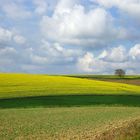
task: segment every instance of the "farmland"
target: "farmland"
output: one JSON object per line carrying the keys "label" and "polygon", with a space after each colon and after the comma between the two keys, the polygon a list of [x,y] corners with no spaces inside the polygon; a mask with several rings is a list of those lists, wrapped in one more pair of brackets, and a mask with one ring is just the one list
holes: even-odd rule
{"label": "farmland", "polygon": [[[79,138],[81,139],[90,138],[92,139],[96,133],[97,132],[99,133],[106,130],[106,126],[109,129],[116,126],[118,124],[125,125],[124,121],[134,120],[140,116],[140,113],[139,108],[135,107],[80,107],[63,107],[59,108],[58,107],[54,108],[39,108],[17,109],[4,109],[0,110],[0,131],[1,131],[0,135],[1,139],[18,139],[22,140],[27,139],[57,139],[55,138],[64,139],[68,139],[73,138],[77,139]],[[135,130],[131,130],[132,132]]]}
{"label": "farmland", "polygon": [[0,82],[1,80],[0,87],[0,98],[19,97],[38,96],[57,95],[88,95],[94,94],[103,95],[107,94],[108,95],[140,95],[140,86],[131,85],[119,83],[107,82],[95,80],[82,79],[78,78],[59,76],[37,75],[21,74],[0,74]]}
{"label": "farmland", "polygon": [[129,84],[136,85],[140,86],[140,76],[138,75],[127,75],[121,78],[117,77],[119,76],[109,75],[82,75],[78,74],[80,75],[67,75],[67,76],[79,78],[83,78],[96,80],[105,81],[111,82],[124,83]]}
{"label": "farmland", "polygon": [[[0,76],[0,139],[46,139],[104,139],[102,138],[108,139],[108,135],[112,139],[119,137],[123,139],[128,138],[126,137],[132,138],[139,137],[140,127],[140,86],[136,85],[121,83],[102,81],[102,77],[98,76],[98,77],[92,79],[88,79],[84,77],[80,77],[56,76],[43,75],[29,74],[7,74],[1,73]],[[131,79],[135,77],[132,76],[127,78]],[[109,78],[112,76],[108,76],[105,78]],[[138,80],[140,78],[135,76]],[[117,131],[117,133],[113,133]]]}

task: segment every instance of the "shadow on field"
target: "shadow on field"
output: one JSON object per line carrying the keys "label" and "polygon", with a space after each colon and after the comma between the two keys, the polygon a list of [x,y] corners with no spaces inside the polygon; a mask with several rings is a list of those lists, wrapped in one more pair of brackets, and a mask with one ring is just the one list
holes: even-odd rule
{"label": "shadow on field", "polygon": [[66,95],[64,96],[49,96],[31,97],[16,98],[4,99],[0,99],[0,108],[20,108],[37,107],[52,107],[63,106],[61,107],[70,106],[81,106],[94,105],[98,105],[123,106],[136,106],[140,107],[140,96],[134,95]]}

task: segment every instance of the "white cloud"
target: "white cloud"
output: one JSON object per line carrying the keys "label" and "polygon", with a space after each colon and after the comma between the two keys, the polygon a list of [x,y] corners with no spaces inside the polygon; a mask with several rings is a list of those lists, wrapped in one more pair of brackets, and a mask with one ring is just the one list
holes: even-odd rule
{"label": "white cloud", "polygon": [[80,0],[59,0],[59,1],[55,9],[55,13],[62,15],[62,14],[69,13],[71,12],[71,8],[72,10],[73,8],[77,3],[78,5],[78,1]]}
{"label": "white cloud", "polygon": [[77,64],[79,71],[86,72],[92,73],[90,72],[97,73],[101,73],[106,72],[107,69],[108,71],[108,63],[104,61],[97,58],[98,57],[93,57],[95,56],[91,53],[87,52],[84,56],[78,59]]}
{"label": "white cloud", "polygon": [[47,6],[48,8],[47,3],[45,0],[33,0],[33,3],[36,5],[35,12],[36,13],[40,15],[44,14],[47,10]]}
{"label": "white cloud", "polygon": [[140,11],[140,1],[138,0],[90,0],[96,2],[97,2],[101,5],[105,6],[106,8],[110,8],[115,6],[115,7],[119,8],[122,12],[124,12],[129,15],[131,16],[139,19]]}
{"label": "white cloud", "polygon": [[107,49],[106,51],[105,49],[99,56],[98,58],[101,59],[103,59],[107,57],[108,53]]}
{"label": "white cloud", "polygon": [[81,50],[73,49],[68,49],[63,47],[58,43],[50,43],[44,40],[43,39],[41,47],[39,48],[39,52],[43,55],[48,57],[49,59],[49,63],[65,63],[69,64],[70,62],[74,62],[76,58],[82,54],[82,51]]}
{"label": "white cloud", "polygon": [[8,44],[13,41],[18,44],[24,44],[26,42],[26,38],[23,36],[16,33],[11,30],[0,27],[0,43],[8,43]]}
{"label": "white cloud", "polygon": [[16,49],[15,49],[11,47],[6,47],[1,49],[0,50],[0,55],[3,56],[11,56],[12,54],[12,56],[16,54],[17,54],[17,53]]}
{"label": "white cloud", "polygon": [[13,19],[19,20],[17,19],[23,19],[31,17],[31,15],[32,15],[30,11],[29,11],[24,7],[23,6],[13,2],[9,2],[11,3],[6,3],[2,6],[2,10],[6,13],[7,16]]}
{"label": "white cloud", "polygon": [[[78,57],[81,56],[82,52],[81,50],[66,48],[62,46],[58,43],[51,43],[44,40],[43,40],[40,46],[41,47],[25,49],[23,51],[21,56],[20,54],[21,60],[21,68],[23,71],[30,72],[40,72],[44,73],[48,71],[50,71],[52,74],[54,71],[58,72],[56,71],[61,72],[66,70],[64,69],[69,69],[69,72],[74,71],[76,71],[76,68],[74,69],[71,68],[74,67]],[[50,69],[51,67],[51,71]],[[54,69],[56,70],[53,70]]]}
{"label": "white cloud", "polygon": [[131,48],[129,54],[132,58],[133,60],[137,60],[140,61],[140,44],[136,44],[135,46]]}
{"label": "white cloud", "polygon": [[32,62],[36,64],[43,64],[43,65],[48,63],[48,59],[45,57],[40,56],[32,54],[30,56]]}
{"label": "white cloud", "polygon": [[15,35],[13,38],[16,43],[19,44],[23,44],[27,41],[26,40],[23,36],[19,35]]}
{"label": "white cloud", "polygon": [[126,50],[124,46],[120,45],[120,46],[113,48],[107,51],[105,50],[100,54],[99,58],[102,59],[106,60],[107,61],[118,62],[122,62],[127,61],[128,57]]}
{"label": "white cloud", "polygon": [[43,16],[43,17],[40,23],[42,34],[43,34],[45,38],[58,42],[66,44],[81,45],[79,46],[85,45],[89,46],[93,46],[96,44],[102,44],[105,42],[111,41],[115,38],[117,38],[121,31],[117,31],[113,26],[113,18],[102,8],[97,8],[91,9],[88,11],[85,10],[85,7],[73,1],[67,0],[66,1],[62,0],[61,0],[56,7],[52,16]]}
{"label": "white cloud", "polygon": [[94,64],[93,63],[94,58],[93,54],[92,54],[88,52],[84,55],[84,56],[78,59],[78,68],[84,70],[82,71],[91,72],[94,70],[90,67]]}
{"label": "white cloud", "polygon": [[8,30],[1,27],[0,28],[0,42],[10,41],[12,37],[12,35],[13,35],[11,31]]}
{"label": "white cloud", "polygon": [[[124,47],[120,45],[119,47],[113,48],[109,50],[104,50],[102,53],[95,57],[93,54],[88,52],[78,59],[77,64],[78,68],[80,72],[96,73],[101,74],[102,72],[102,74],[106,73],[110,74],[114,72],[116,68],[117,69],[120,68],[126,70],[127,74],[133,74],[131,73],[139,74],[140,64],[139,60],[140,52],[140,45],[138,44],[133,47],[131,47],[130,51],[128,50],[126,51]],[[132,58],[133,58],[133,60],[129,59]]]}
{"label": "white cloud", "polygon": [[[129,73],[138,73],[140,66],[140,44],[136,44],[129,49],[130,46],[124,46],[129,43],[139,42],[140,32],[138,28],[140,24],[138,24],[140,12],[140,2],[137,0],[90,0],[99,3],[93,4],[80,0],[31,0],[29,3],[28,0],[4,0],[0,2],[0,17],[1,21],[0,26],[0,70],[11,71],[19,70],[19,71],[44,73],[48,71],[52,73],[62,72],[69,73],[83,72],[94,73],[101,73],[101,74],[114,72],[115,68],[123,68]],[[123,44],[113,48],[114,44]],[[41,32],[38,31],[40,26]],[[81,48],[82,45],[86,48]],[[23,47],[17,47],[19,46],[25,46]]]}

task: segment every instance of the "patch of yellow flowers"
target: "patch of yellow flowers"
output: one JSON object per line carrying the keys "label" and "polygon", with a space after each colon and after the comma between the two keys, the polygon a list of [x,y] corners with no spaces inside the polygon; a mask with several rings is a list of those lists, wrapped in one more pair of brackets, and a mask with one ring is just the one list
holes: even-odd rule
{"label": "patch of yellow flowers", "polygon": [[119,83],[109,82],[100,81],[96,80],[92,80],[76,78],[60,76],[37,75],[33,74],[7,74],[1,73],[0,76],[0,98],[20,97],[33,96],[38,96],[57,95],[70,95],[77,94],[75,95],[84,94],[128,94],[133,95],[131,94],[136,94],[140,95],[140,86],[131,85]]}

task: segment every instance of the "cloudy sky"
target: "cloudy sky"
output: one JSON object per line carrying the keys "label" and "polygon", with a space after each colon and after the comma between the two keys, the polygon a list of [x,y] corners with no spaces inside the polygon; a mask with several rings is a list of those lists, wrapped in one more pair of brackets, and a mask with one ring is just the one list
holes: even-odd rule
{"label": "cloudy sky", "polygon": [[0,72],[14,72],[37,73],[60,74],[73,73],[112,74],[116,68],[123,68],[129,74],[140,74],[140,0],[0,0]]}

